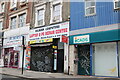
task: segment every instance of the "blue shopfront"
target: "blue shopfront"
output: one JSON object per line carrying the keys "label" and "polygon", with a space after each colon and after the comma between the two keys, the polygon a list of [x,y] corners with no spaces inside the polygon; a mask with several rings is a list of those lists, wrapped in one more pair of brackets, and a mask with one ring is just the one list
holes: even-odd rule
{"label": "blue shopfront", "polygon": [[[120,61],[120,39],[119,35],[120,33],[120,29],[116,29],[116,30],[103,31],[99,32],[89,33],[85,34],[71,35],[69,38],[70,45],[74,45],[77,49],[78,56],[77,56],[78,58],[77,63],[78,67],[77,72],[79,75],[85,75],[100,76],[104,76],[119,77],[120,75],[120,65],[119,67]],[[72,50],[71,48],[70,50]]]}

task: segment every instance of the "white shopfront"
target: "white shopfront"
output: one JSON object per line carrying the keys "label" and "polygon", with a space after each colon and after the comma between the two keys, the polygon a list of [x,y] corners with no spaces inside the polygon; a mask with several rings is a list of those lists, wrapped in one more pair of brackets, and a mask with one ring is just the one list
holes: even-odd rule
{"label": "white shopfront", "polygon": [[4,37],[3,46],[4,50],[3,48],[4,52],[3,50],[4,54],[4,65],[5,67],[18,68],[22,68],[22,63],[23,51],[23,47],[22,43],[23,41],[23,37],[22,36],[26,37],[25,38],[24,40],[25,44],[24,42],[25,46],[26,46],[28,42],[28,39],[29,27],[24,27],[20,28],[7,31],[4,32]]}
{"label": "white shopfront", "polygon": [[99,43],[93,44],[93,68],[94,72],[93,70],[94,75],[99,76],[118,76],[118,62],[117,58],[118,60],[117,53],[117,43],[115,42],[109,42],[107,43]]}

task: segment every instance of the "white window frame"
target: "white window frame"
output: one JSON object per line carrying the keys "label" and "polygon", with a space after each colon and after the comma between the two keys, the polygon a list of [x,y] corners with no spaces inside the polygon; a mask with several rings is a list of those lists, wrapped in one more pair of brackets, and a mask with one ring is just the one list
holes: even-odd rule
{"label": "white window frame", "polygon": [[[94,0],[95,2],[95,6],[86,7],[86,0],[84,0],[85,8],[85,16],[91,16],[96,14],[96,0]],[[86,14],[86,9],[90,9],[88,8],[94,8],[94,10],[95,12],[91,14]],[[88,1],[91,2],[93,0]]]}
{"label": "white window frame", "polygon": [[[27,10],[23,10],[25,11],[22,11],[13,15],[12,14],[9,18],[9,29],[11,29],[11,18],[16,16],[17,18],[16,25],[17,23],[16,28],[22,28],[18,26],[19,22],[19,15],[24,14],[25,12],[26,16],[26,20],[27,18]],[[25,24],[25,28],[26,26],[28,24]]]}
{"label": "white window frame", "polygon": [[120,0],[116,0],[112,1],[114,2],[114,9],[120,9],[120,7],[115,7],[115,3],[118,2],[120,2]]}
{"label": "white window frame", "polygon": [[[19,28],[22,27],[26,26],[26,13],[21,13],[23,14],[18,15],[18,26]],[[23,16],[21,15],[25,15],[25,22],[24,22],[20,23],[20,16]],[[20,24],[22,24],[23,23],[23,26],[20,26]]]}
{"label": "white window frame", "polygon": [[[10,0],[10,9],[12,9],[16,7],[17,7],[17,0]],[[15,3],[13,7],[13,1]]]}
{"label": "white window frame", "polygon": [[[45,17],[46,5],[41,5],[43,6],[36,7],[35,12],[35,27],[44,26],[45,24]],[[38,24],[38,12],[39,10],[43,10],[43,24],[39,25]]]}
{"label": "white window frame", "polygon": [[[55,1],[51,1],[51,15],[50,20],[50,24],[60,22],[62,21],[62,9],[63,1],[61,0],[57,0]],[[60,6],[60,20],[55,22],[53,20],[53,14],[54,12],[53,11],[54,7],[52,6],[56,5],[59,4]]]}
{"label": "white window frame", "polygon": [[0,25],[0,31],[2,31],[3,27],[3,20],[0,20],[0,24],[2,21],[2,28]]}
{"label": "white window frame", "polygon": [[[5,3],[3,1],[0,5],[0,12],[4,12],[5,10]],[[2,4],[4,4],[4,8],[2,10]]]}
{"label": "white window frame", "polygon": [[[11,17],[10,20],[10,29],[16,29],[17,28],[17,16],[13,16],[15,17]],[[16,26],[16,27],[13,28],[11,24],[12,24],[12,18],[16,18],[16,24],[15,22]]]}

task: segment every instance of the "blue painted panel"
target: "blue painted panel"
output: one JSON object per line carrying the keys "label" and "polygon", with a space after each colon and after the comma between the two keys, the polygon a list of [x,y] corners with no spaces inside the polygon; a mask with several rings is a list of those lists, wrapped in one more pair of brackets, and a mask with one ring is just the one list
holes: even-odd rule
{"label": "blue painted panel", "polygon": [[96,15],[90,16],[85,16],[85,12],[84,7],[85,9],[84,4],[84,2],[71,2],[70,5],[70,14],[71,18],[70,19],[71,25],[70,30],[75,30],[80,29],[93,27],[100,26],[110,25],[113,24],[120,23],[120,10],[114,10],[114,6],[113,2],[97,2],[96,5]]}

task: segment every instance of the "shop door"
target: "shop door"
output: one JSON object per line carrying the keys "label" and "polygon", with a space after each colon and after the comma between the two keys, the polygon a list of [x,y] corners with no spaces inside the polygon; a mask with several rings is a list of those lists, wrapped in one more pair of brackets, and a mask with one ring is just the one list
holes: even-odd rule
{"label": "shop door", "polygon": [[14,60],[13,61],[13,66],[11,67],[15,68],[18,68],[19,56],[19,52],[15,52],[13,56]]}
{"label": "shop door", "polygon": [[9,56],[9,52],[5,52],[4,61],[4,67],[8,67],[9,65],[9,61],[10,57]]}
{"label": "shop door", "polygon": [[64,71],[64,49],[60,49],[62,50],[58,50],[58,54],[57,58],[58,56],[57,61],[58,59],[57,64],[57,72],[63,73],[62,72]]}
{"label": "shop door", "polygon": [[10,58],[9,67],[13,67],[14,61],[14,53],[12,52],[10,52]]}
{"label": "shop door", "polygon": [[16,68],[18,68],[18,64],[19,60],[18,61],[19,57],[19,52],[10,52],[10,58],[9,67]]}
{"label": "shop door", "polygon": [[42,47],[32,47],[31,50],[32,53],[31,54],[30,68],[31,70],[43,72],[51,72],[53,67],[53,51],[52,46],[46,46]]}
{"label": "shop door", "polygon": [[90,45],[79,45],[78,48],[78,59],[79,57],[78,66],[78,74],[81,75],[90,75]]}

